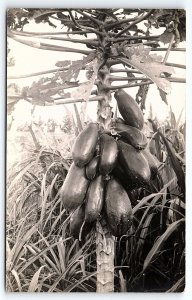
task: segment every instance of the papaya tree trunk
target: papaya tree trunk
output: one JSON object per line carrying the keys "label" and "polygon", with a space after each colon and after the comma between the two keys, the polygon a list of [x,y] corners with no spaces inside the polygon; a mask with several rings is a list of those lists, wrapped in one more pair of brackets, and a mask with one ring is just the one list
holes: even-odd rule
{"label": "papaya tree trunk", "polygon": [[102,293],[114,292],[114,239],[107,227],[105,220],[102,220],[102,222],[97,222],[96,231],[97,231],[96,242],[97,267],[97,292]]}
{"label": "papaya tree trunk", "polygon": [[[114,238],[109,231],[107,225],[106,220],[103,218],[101,222],[97,222],[96,231],[96,244],[97,266],[97,293],[103,293],[114,292]],[[105,85],[109,84],[109,70],[105,65],[104,73],[99,73],[98,95],[103,96],[103,100],[98,102],[98,121],[100,125],[103,129],[107,130],[111,122],[111,104],[110,106],[111,99],[111,95],[110,91],[105,90]]]}

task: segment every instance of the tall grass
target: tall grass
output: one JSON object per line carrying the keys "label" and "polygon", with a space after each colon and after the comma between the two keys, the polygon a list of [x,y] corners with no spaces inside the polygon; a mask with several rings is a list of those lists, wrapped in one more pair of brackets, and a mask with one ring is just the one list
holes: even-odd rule
{"label": "tall grass", "polygon": [[[70,216],[63,207],[59,195],[59,190],[64,180],[71,162],[70,154],[65,156],[55,147],[41,147],[37,150],[33,145],[22,160],[15,161],[7,171],[6,250],[6,291],[22,292],[96,292],[96,274],[95,231],[90,232],[83,243],[70,236],[69,225]],[[150,129],[149,140],[150,150],[160,159],[159,176],[152,182],[150,187],[131,190],[129,194],[133,205],[133,223],[126,235],[115,240],[116,249],[115,262],[115,291],[180,291],[184,290],[185,260],[185,199],[178,178],[178,172],[185,171],[185,133],[182,126],[173,117],[167,125],[158,126],[158,132],[148,123]],[[168,149],[164,137],[172,148],[171,155]],[[179,165],[179,169],[173,166],[175,159]]]}

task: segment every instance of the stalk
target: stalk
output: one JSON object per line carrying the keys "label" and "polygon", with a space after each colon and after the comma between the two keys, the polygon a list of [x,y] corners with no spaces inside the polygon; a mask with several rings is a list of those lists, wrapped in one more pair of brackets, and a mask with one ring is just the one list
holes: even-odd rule
{"label": "stalk", "polygon": [[[104,218],[101,221],[101,223],[97,222],[96,231],[96,244],[97,266],[97,293],[103,293],[114,292],[114,238],[108,229],[107,224]],[[111,100],[111,92],[106,90],[105,87],[110,82],[109,75],[109,70],[105,65],[105,73],[98,72],[98,77],[99,81],[98,86],[98,95],[103,97],[103,100],[98,102],[98,120],[101,126],[106,130],[108,129],[111,122],[111,116],[112,112],[110,104]]]}

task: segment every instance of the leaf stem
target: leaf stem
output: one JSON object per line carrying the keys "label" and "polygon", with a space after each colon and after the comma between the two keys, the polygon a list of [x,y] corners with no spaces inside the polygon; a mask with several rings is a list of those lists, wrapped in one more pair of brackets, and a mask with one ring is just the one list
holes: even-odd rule
{"label": "leaf stem", "polygon": [[143,82],[132,84],[128,84],[117,86],[113,85],[115,86],[106,86],[106,89],[109,90],[114,90],[124,88],[128,88],[140,86],[151,84],[154,84],[154,82],[150,81],[145,81],[147,82]]}
{"label": "leaf stem", "polygon": [[19,37],[11,36],[14,40],[18,42],[31,47],[40,49],[45,50],[57,51],[68,52],[78,53],[86,55],[90,54],[92,51],[77,49],[55,45],[44,43],[29,41],[24,40],[17,38]]}
{"label": "leaf stem", "polygon": [[[77,39],[66,38],[60,37],[44,36],[42,36],[41,39],[57,40],[62,41],[66,41],[74,43],[79,43],[83,44],[90,45],[97,47],[99,44],[97,40],[95,39],[83,39],[85,40]],[[34,36],[34,38],[39,38],[39,36]]]}
{"label": "leaf stem", "polygon": [[84,31],[80,31],[82,30],[77,31],[73,31],[69,32],[68,31],[56,32],[32,32],[20,31],[12,29],[11,30],[8,28],[9,32],[10,31],[14,34],[25,36],[44,36],[48,35],[50,36],[61,35],[68,34],[66,35],[73,34],[81,34],[79,35],[84,34],[91,33],[93,32],[88,30]]}
{"label": "leaf stem", "polygon": [[171,50],[171,48],[173,44],[175,38],[175,34],[173,34],[168,47],[167,51],[163,60],[163,64],[165,64],[167,60]]}
{"label": "leaf stem", "polygon": [[123,24],[128,23],[134,21],[138,19],[138,15],[137,17],[133,17],[133,18],[126,19],[119,21],[117,21],[111,24],[107,24],[107,22],[104,26],[104,27],[107,31],[108,30],[114,29],[113,28]]}
{"label": "leaf stem", "polygon": [[103,32],[101,32],[91,27],[83,26],[78,24],[76,20],[75,20],[71,11],[70,9],[69,12],[70,16],[73,21],[75,26],[81,29],[89,30],[94,33],[98,36],[102,36],[104,35]]}
{"label": "leaf stem", "polygon": [[75,10],[80,14],[84,16],[85,17],[86,17],[96,24],[97,25],[99,26],[103,24],[102,23],[101,21],[94,18],[88,14],[84,12],[79,9]]}
{"label": "leaf stem", "polygon": [[153,9],[148,12],[149,13],[143,14],[133,22],[130,24],[125,28],[119,32],[116,36],[116,38],[120,36],[127,31],[134,25],[139,23],[151,15],[155,10]]}
{"label": "leaf stem", "polygon": [[[154,82],[150,80],[147,81],[133,84],[128,84],[117,86],[113,85],[115,86],[106,86],[106,90],[114,90],[124,88],[128,88],[140,86],[151,84],[154,84]],[[184,83],[186,82],[186,80],[182,78],[165,78],[171,82]]]}
{"label": "leaf stem", "polygon": [[107,38],[107,41],[110,41],[114,43],[122,42],[126,40],[152,40],[156,39],[158,40],[160,36],[161,35],[147,36],[135,36],[128,35],[124,36],[120,38],[112,37],[114,38]]}
{"label": "leaf stem", "polygon": [[[113,76],[109,76],[109,79],[112,81],[125,81],[129,80],[133,81],[140,80],[150,80],[146,77],[147,78],[141,77],[127,77],[115,76],[111,75]],[[159,77],[161,78],[165,78],[171,82],[185,83],[186,82],[185,78],[170,77],[166,77],[162,75],[162,76]]]}
{"label": "leaf stem", "polygon": [[9,76],[7,77],[8,81],[10,79],[19,79],[31,77],[42,75],[51,73],[63,71],[66,71],[70,68],[66,67],[62,67],[64,68],[59,68],[59,69],[57,68],[45,71],[33,73],[27,74],[23,74],[16,76]]}
{"label": "leaf stem", "polygon": [[[58,105],[61,104],[72,104],[78,102],[87,102],[83,99],[77,99],[73,100],[71,99],[67,100],[63,99],[62,101],[61,97],[59,100],[54,100],[54,104]],[[102,96],[96,96],[91,98],[87,101],[92,102],[97,101],[101,101],[105,98]]]}
{"label": "leaf stem", "polygon": [[[184,48],[170,48],[170,51],[174,51],[178,52],[181,51],[179,52],[184,52],[187,50]],[[165,48],[152,48],[151,51],[166,51],[169,49]]]}

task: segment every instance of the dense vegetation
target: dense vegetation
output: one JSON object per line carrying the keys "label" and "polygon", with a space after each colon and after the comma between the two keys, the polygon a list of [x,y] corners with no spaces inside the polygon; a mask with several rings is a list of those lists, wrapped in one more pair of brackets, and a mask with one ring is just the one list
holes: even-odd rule
{"label": "dense vegetation", "polygon": [[[72,136],[72,145],[79,134],[88,125],[77,109],[76,102],[98,101],[98,120],[99,134],[118,143],[118,150],[121,154],[120,160],[128,167],[126,151],[124,143],[118,139],[128,139],[128,143],[140,153],[146,146],[157,162],[154,175],[146,182],[142,182],[140,166],[135,166],[125,174],[114,169],[113,162],[106,167],[107,154],[100,171],[106,182],[110,180],[111,188],[120,189],[113,180],[118,177],[131,202],[131,226],[124,226],[122,231],[117,231],[114,224],[109,227],[115,236],[114,243],[114,292],[149,291],[183,291],[185,283],[185,124],[170,111],[170,118],[160,125],[151,112],[149,120],[142,119],[151,83],[156,84],[163,102],[167,103],[167,93],[171,91],[171,82],[184,83],[185,79],[172,76],[174,68],[185,68],[185,66],[167,62],[171,51],[184,51],[178,44],[185,39],[185,14],[183,10],[103,9],[9,9],[7,15],[8,37],[26,45],[44,50],[81,53],[82,60],[57,62],[55,70],[48,70],[40,75],[49,74],[30,85],[21,89],[15,84],[8,85],[8,113],[12,114],[16,104],[22,98],[33,106],[74,104],[76,120],[69,115],[62,127],[64,132],[61,151],[56,143],[50,146],[44,146],[34,130],[34,124],[27,129],[34,144],[23,153],[21,160],[14,162],[7,171],[6,261],[7,291],[72,292],[90,292],[98,290],[98,258],[96,254],[97,245],[96,241],[97,227],[91,226],[83,239],[77,235],[75,239],[71,234],[70,225],[72,214],[62,203],[61,190],[73,160],[82,167],[82,161],[77,148],[72,156],[68,136]],[[46,22],[54,28],[61,24],[65,30],[58,32],[25,32],[25,25],[33,21],[40,24]],[[128,108],[124,97],[132,87],[139,87],[134,100]],[[163,28],[163,34],[152,35],[153,28]],[[63,46],[43,41],[46,39],[63,42]],[[150,53],[157,51],[165,51],[165,56],[161,57]],[[137,181],[127,187],[127,176]],[[81,73],[86,74],[86,81],[80,82],[79,78]],[[80,44],[79,48],[68,47],[69,43]],[[107,219],[102,219],[104,234]],[[115,108],[111,105],[115,91]],[[14,62],[12,57],[7,63],[11,66]],[[119,122],[120,112],[124,122]],[[29,74],[25,76],[36,76],[41,74]],[[131,125],[134,129],[123,127]],[[91,156],[85,164],[90,163]],[[103,152],[111,152],[109,148]],[[109,218],[110,222],[116,222]]]}

